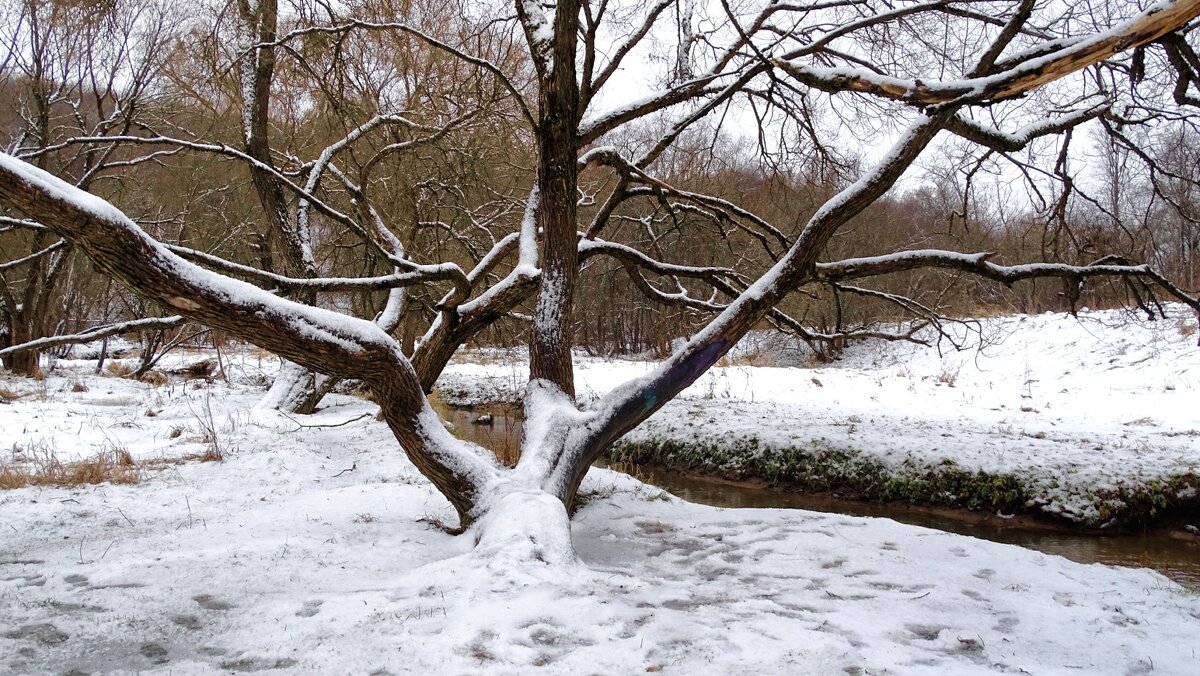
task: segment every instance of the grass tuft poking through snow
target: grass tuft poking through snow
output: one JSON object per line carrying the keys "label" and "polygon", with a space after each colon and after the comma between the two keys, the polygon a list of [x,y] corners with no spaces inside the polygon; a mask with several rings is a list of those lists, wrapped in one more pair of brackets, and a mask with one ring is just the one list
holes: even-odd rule
{"label": "grass tuft poking through snow", "polygon": [[0,463],[0,490],[16,489],[28,486],[43,487],[72,487],[93,484],[136,484],[140,479],[140,473],[128,450],[120,447],[111,447],[100,451],[86,458],[63,462],[53,447],[43,441],[24,444],[15,441],[6,459]]}

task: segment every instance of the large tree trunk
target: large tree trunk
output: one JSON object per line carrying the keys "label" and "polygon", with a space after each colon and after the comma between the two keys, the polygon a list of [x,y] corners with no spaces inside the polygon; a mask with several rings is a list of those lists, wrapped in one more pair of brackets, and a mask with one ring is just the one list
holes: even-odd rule
{"label": "large tree trunk", "polygon": [[572,348],[572,314],[578,271],[576,208],[578,181],[578,150],[579,94],[576,69],[576,52],[580,9],[578,0],[559,0],[554,16],[554,40],[548,54],[548,62],[540,77],[538,140],[539,161],[537,179],[539,199],[535,220],[543,235],[541,263],[542,281],[536,302],[530,347],[530,380],[543,379],[553,383],[569,395],[574,395]]}

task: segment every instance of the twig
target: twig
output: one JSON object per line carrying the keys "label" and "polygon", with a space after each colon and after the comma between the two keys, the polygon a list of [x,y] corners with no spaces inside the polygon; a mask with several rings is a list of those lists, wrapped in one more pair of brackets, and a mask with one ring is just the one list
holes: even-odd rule
{"label": "twig", "polygon": [[353,463],[351,468],[349,468],[342,470],[333,476],[332,478],[340,477],[342,475],[348,472],[355,471],[356,469],[356,463],[357,462]]}
{"label": "twig", "polygon": [[122,509],[118,505],[117,510],[122,516],[131,526],[135,526],[134,522],[124,513]]}
{"label": "twig", "polygon": [[305,424],[301,423],[283,411],[280,411],[281,415],[297,425],[297,430],[305,428],[333,428],[343,426],[356,421],[366,418],[371,417],[372,413],[366,413],[351,419],[339,423],[331,424]]}

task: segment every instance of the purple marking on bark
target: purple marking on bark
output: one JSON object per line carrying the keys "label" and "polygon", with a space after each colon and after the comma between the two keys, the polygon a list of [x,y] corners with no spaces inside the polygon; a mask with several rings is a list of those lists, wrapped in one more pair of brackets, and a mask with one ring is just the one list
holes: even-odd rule
{"label": "purple marking on bark", "polygon": [[653,410],[659,402],[660,393],[664,390],[672,391],[672,397],[677,391],[677,386],[681,383],[685,383],[683,388],[690,384],[707,370],[725,350],[728,342],[721,340],[713,343],[705,347],[665,374],[663,379],[657,382],[644,392],[642,398],[643,410]]}

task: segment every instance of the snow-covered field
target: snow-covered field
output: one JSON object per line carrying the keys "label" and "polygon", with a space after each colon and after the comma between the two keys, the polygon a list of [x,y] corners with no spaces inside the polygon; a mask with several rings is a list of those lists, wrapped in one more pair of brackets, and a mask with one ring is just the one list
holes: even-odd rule
{"label": "snow-covered field", "polygon": [[[896,475],[924,476],[943,469],[948,462],[966,471],[1013,477],[1035,498],[1034,509],[1097,526],[1130,509],[1123,501],[1141,490],[1142,496],[1165,494],[1173,500],[1195,501],[1200,465],[1200,358],[1194,317],[1180,308],[1170,320],[1131,322],[1128,315],[1113,311],[1081,313],[1079,320],[1063,313],[982,319],[978,333],[954,326],[968,349],[957,351],[944,341],[940,349],[907,343],[868,342],[851,346],[839,361],[806,369],[733,365],[712,370],[628,437],[634,444],[656,439],[759,454],[766,449],[841,452],[848,462],[877,462]],[[447,374],[453,402],[515,398],[527,372],[497,358],[485,364],[459,363]],[[654,367],[654,362],[583,360],[576,374],[581,394],[603,392]],[[804,350],[782,351],[776,343],[756,349],[741,347],[741,361],[805,360]]]}
{"label": "snow-covered field", "polygon": [[[136,459],[139,483],[0,491],[0,673],[118,673],[635,673],[971,674],[976,673],[1194,674],[1200,659],[1200,596],[1151,571],[1079,564],[1023,549],[872,519],[787,510],[725,510],[684,503],[618,473],[594,469],[584,486],[592,498],[576,517],[573,533],[580,565],[517,570],[472,554],[471,536],[450,537],[428,523],[454,513],[403,457],[369,401],[335,395],[317,415],[297,420],[252,408],[274,360],[245,353],[227,366],[233,383],[177,380],[158,386],[91,374],[91,362],[61,362],[44,382],[0,377],[0,386],[22,397],[0,407],[0,451],[11,466],[115,452]],[[1194,403],[1200,368],[1193,341],[1174,325],[1108,330],[1098,314],[1075,327],[1053,316],[1026,318],[1026,330],[979,354],[958,352],[941,361],[919,348],[858,348],[837,365],[806,371],[731,366],[707,377],[659,418],[673,420],[692,410],[733,410],[702,424],[716,433],[751,424],[764,436],[780,425],[802,423],[880,445],[881,454],[919,437],[966,463],[1038,462],[1049,472],[1077,466],[1082,477],[1195,469],[1199,423]],[[455,365],[453,381],[491,384],[503,391],[521,368],[497,362],[483,366]],[[585,363],[580,378],[594,391],[647,365]],[[212,453],[215,439],[224,461],[173,460]],[[1105,453],[1067,442],[1082,437]]]}

